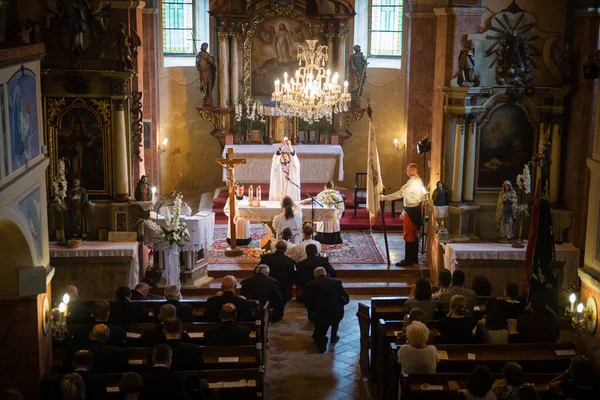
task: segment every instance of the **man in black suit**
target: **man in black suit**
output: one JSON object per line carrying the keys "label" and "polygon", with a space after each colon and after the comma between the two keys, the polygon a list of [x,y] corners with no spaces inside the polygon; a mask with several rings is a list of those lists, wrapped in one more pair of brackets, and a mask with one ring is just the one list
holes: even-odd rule
{"label": "man in black suit", "polygon": [[[262,264],[269,266],[270,270],[270,276],[278,281],[283,298],[282,312],[285,307],[285,305],[291,298],[291,287],[294,281],[295,271],[295,261],[291,258],[285,255],[287,245],[285,241],[279,240],[276,245],[276,249],[275,253],[265,255],[261,259],[259,265]],[[283,311],[280,316],[283,317]]]}
{"label": "man in black suit", "polygon": [[150,285],[144,282],[139,282],[132,291],[132,296],[131,300],[152,300],[163,299],[164,297],[156,295],[150,294]]}
{"label": "man in black suit", "polygon": [[236,309],[234,304],[227,303],[222,306],[220,314],[221,320],[219,326],[206,331],[204,334],[205,345],[210,346],[225,346],[246,345],[251,344],[250,339],[250,331],[247,327],[238,325],[235,323],[236,317]]}
{"label": "man in black suit", "polygon": [[270,268],[264,264],[260,264],[255,270],[255,275],[242,281],[240,294],[250,300],[259,300],[261,310],[268,301],[273,310],[272,321],[277,321],[281,319],[283,315],[283,308],[285,304],[280,289],[279,284],[277,280],[269,276],[270,272]]}
{"label": "man in black suit", "polygon": [[84,327],[84,328],[74,332],[74,341],[77,346],[83,346],[88,342],[90,333],[95,325],[100,324],[104,324],[109,328],[110,334],[107,344],[122,347],[124,347],[126,342],[126,331],[121,327],[117,325],[108,323],[110,315],[110,304],[105,300],[97,300],[94,305],[94,310],[93,315],[94,319],[93,323]]}
{"label": "man in black suit", "polygon": [[152,358],[153,366],[151,370],[143,375],[144,387],[141,398],[143,400],[163,400],[167,399],[182,400],[185,398],[184,394],[181,388],[181,379],[177,375],[170,371],[173,358],[173,351],[168,345],[162,344],[153,349]]}
{"label": "man in black suit", "polygon": [[121,372],[127,369],[128,363],[124,352],[121,348],[107,344],[110,334],[109,328],[103,324],[96,324],[89,336],[90,340],[87,349],[93,354],[94,360],[94,373],[114,373]]}
{"label": "man in black suit", "polygon": [[90,351],[86,350],[78,350],[75,354],[73,361],[74,372],[78,373],[84,380],[86,391],[86,400],[104,400],[108,398],[106,385],[101,381],[97,379],[92,375],[90,375],[90,370],[92,369],[94,357]]}
{"label": "man in black suit", "polygon": [[181,321],[185,323],[190,323],[194,322],[193,308],[179,301],[180,297],[180,292],[176,285],[168,285],[165,289],[165,296],[167,301],[161,304],[155,311],[155,315],[158,315],[160,307],[165,304],[171,304],[176,308],[176,312]]}
{"label": "man in black suit", "polygon": [[86,324],[92,322],[92,311],[88,308],[79,303],[78,294],[78,288],[74,285],[68,285],[65,289],[65,293],[69,295],[68,313],[67,320],[67,325],[78,324]]}
{"label": "man in black suit", "polygon": [[[165,304],[159,308],[158,317],[159,324],[156,324],[156,327],[143,333],[141,337],[141,341],[145,347],[153,347],[166,341],[166,338],[164,334],[164,322],[169,318],[177,317],[177,311],[174,305],[170,304]],[[190,342],[190,338],[186,331],[182,332],[181,340],[185,342]]]}
{"label": "man in black suit", "polygon": [[130,323],[140,323],[148,321],[148,314],[146,308],[141,304],[131,302],[132,294],[131,289],[127,287],[118,287],[116,294],[117,300],[111,305],[110,318],[110,322],[119,325]]}
{"label": "man in black suit", "polygon": [[236,322],[251,322],[255,320],[250,303],[244,298],[236,295],[235,292],[237,285],[236,277],[229,275],[222,278],[222,293],[212,297],[207,300],[207,307],[204,312],[204,320],[211,322],[218,322],[221,309],[224,304],[231,303],[235,305],[237,310]]}
{"label": "man in black suit", "polygon": [[326,271],[322,266],[314,270],[315,279],[306,285],[303,295],[307,310],[314,312],[314,323],[313,340],[318,347],[319,353],[324,353],[327,348],[327,344],[328,340],[326,336],[328,330],[331,325],[331,342],[333,343],[339,340],[337,333],[340,321],[344,318],[344,305],[348,304],[349,298],[342,285],[341,281],[332,278],[328,278]]}
{"label": "man in black suit", "polygon": [[186,343],[181,340],[183,329],[182,323],[179,318],[168,318],[164,324],[164,332],[166,339],[164,343],[172,349],[173,353],[173,360],[172,367],[173,371],[185,371],[202,369],[204,363],[200,351],[199,346],[191,343]]}
{"label": "man in black suit", "polygon": [[329,262],[327,257],[319,256],[317,246],[313,244],[308,244],[305,250],[308,257],[303,261],[297,263],[296,268],[297,271],[295,281],[296,285],[303,287],[311,281],[314,280],[314,270],[319,267],[325,268],[328,277],[332,278],[336,278],[337,274],[335,270]]}

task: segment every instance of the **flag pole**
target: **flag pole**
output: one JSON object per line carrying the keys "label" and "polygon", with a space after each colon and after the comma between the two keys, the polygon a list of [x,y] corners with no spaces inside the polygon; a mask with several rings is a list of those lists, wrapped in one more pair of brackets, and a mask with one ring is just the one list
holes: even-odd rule
{"label": "flag pole", "polygon": [[[389,248],[387,233],[384,214],[385,212],[385,201],[380,201],[381,215],[385,246],[387,261],[388,266],[392,265],[391,264]],[[371,123],[373,122],[372,117],[372,109],[369,101],[367,105],[367,111],[369,119]],[[371,220],[370,222],[370,228],[371,226]],[[372,227],[371,232],[372,234]]]}

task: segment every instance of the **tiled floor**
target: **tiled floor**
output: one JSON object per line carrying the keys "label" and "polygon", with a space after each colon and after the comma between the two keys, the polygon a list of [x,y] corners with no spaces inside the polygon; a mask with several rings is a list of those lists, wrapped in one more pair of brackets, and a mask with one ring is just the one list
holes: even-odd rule
{"label": "tiled floor", "polygon": [[283,320],[270,326],[266,374],[266,392],[268,400],[301,399],[352,399],[359,400],[371,398],[359,369],[358,359],[359,355],[359,329],[356,315],[358,301],[369,303],[368,297],[362,300],[353,298],[345,308],[345,315],[339,330],[340,342],[328,345],[326,354],[319,354],[312,340],[313,324],[308,320],[305,309],[301,303],[294,301],[288,303]]}

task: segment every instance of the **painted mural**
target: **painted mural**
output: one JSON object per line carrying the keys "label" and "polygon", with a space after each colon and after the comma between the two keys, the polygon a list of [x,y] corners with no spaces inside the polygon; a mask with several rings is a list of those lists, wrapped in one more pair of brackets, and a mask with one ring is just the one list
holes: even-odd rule
{"label": "painted mural", "polygon": [[30,69],[22,68],[15,73],[7,83],[9,112],[10,139],[12,171],[15,171],[24,165],[25,162],[33,159],[40,154],[40,147],[38,129],[38,120],[36,78],[35,74]]}
{"label": "painted mural", "polygon": [[8,132],[6,123],[5,96],[5,86],[0,84],[0,133],[2,137],[3,161],[5,174],[7,175],[10,173],[9,168],[9,155],[10,151],[8,147]]}
{"label": "painted mural", "polygon": [[41,213],[42,209],[41,204],[40,188],[38,187],[20,201],[18,207],[20,212],[24,218],[29,229],[35,246],[36,253],[38,257],[38,261],[43,258],[42,229],[42,217]]}
{"label": "painted mural", "polygon": [[507,104],[499,107],[493,111],[489,120],[481,129],[479,148],[479,157],[477,189],[499,189],[505,180],[514,181],[523,168],[523,165],[531,159],[533,150],[534,132],[527,115],[523,109],[517,105]]}

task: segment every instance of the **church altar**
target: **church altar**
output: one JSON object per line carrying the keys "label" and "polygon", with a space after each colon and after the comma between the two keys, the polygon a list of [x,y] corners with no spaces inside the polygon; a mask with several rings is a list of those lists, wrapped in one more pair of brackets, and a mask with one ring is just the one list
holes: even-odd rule
{"label": "church altar", "polygon": [[[188,241],[186,241],[182,248],[183,252],[192,251],[199,251],[207,248],[212,245],[214,231],[215,215],[213,212],[200,212],[192,216],[186,217],[183,219],[190,234]],[[169,247],[167,243],[163,242],[157,234],[144,224],[144,244],[156,251],[164,250]],[[162,226],[165,224],[165,219],[161,214],[156,218],[151,218],[152,221]]]}
{"label": "church altar", "polygon": [[[238,206],[237,215],[251,222],[272,222],[274,217],[282,213],[283,211],[279,202],[271,201],[261,201],[261,207],[250,207],[248,201],[239,201]],[[322,207],[318,205],[315,205],[315,221],[331,221],[337,219],[337,209],[332,207]],[[300,205],[299,207],[303,215],[303,221],[312,221],[312,205]]]}
{"label": "church altar", "polygon": [[[344,177],[343,161],[344,155],[342,147],[338,145],[292,145],[300,161],[301,183],[324,183],[330,180],[334,180],[334,174],[337,163],[338,167],[337,181],[342,181]],[[245,158],[247,163],[237,167],[235,171],[236,180],[245,183],[264,183],[269,181],[273,154],[277,151],[279,144],[271,145],[226,145],[221,156],[226,158],[228,148],[232,148],[236,158]],[[223,182],[227,178],[225,169],[223,175]]]}
{"label": "church altar", "polygon": [[[527,246],[525,241],[525,248],[513,248],[510,244],[492,243],[449,243],[442,245],[445,249],[444,258],[444,266],[452,272],[458,267],[464,271],[467,278],[466,282],[467,286],[475,276],[482,275],[487,276],[492,285],[494,295],[501,295],[506,282],[511,281],[522,284],[524,277],[524,264]],[[555,244],[555,251],[557,264],[562,264],[562,281],[559,273],[559,283],[564,291],[579,288],[578,271],[580,260],[580,251],[570,243]]]}
{"label": "church altar", "polygon": [[114,298],[117,287],[126,286],[133,288],[139,283],[139,275],[138,242],[119,242],[87,241],[77,248],[69,248],[51,243],[49,249],[51,265],[55,267],[55,275],[52,281],[53,289],[61,294],[67,284],[74,284],[78,287],[80,300],[91,300],[101,298]]}

